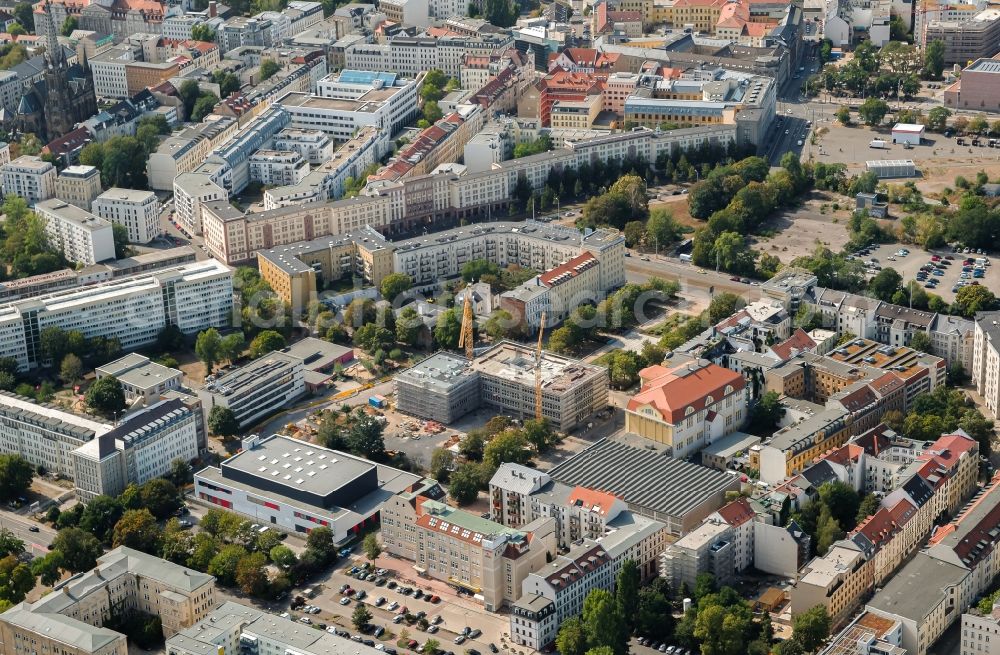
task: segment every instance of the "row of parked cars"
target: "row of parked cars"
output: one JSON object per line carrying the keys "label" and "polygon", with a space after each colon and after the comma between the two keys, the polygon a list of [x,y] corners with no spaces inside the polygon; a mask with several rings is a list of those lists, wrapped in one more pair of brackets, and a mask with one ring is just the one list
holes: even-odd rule
{"label": "row of parked cars", "polygon": [[659,642],[652,639],[642,638],[638,640],[640,645],[646,646],[666,655],[690,655],[690,650],[677,646],[671,645],[665,642]]}

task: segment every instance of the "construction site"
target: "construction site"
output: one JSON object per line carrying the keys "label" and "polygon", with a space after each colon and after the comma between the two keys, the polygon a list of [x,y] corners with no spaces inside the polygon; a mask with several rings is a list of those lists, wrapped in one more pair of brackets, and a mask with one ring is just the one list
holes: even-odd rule
{"label": "construction site", "polygon": [[[447,424],[482,406],[494,407],[499,413],[522,419],[540,416],[548,419],[556,430],[567,432],[586,422],[591,416],[607,407],[609,382],[606,369],[513,342],[503,341],[470,360],[442,350],[395,377],[397,411]],[[536,410],[539,397],[541,401],[541,413]]]}

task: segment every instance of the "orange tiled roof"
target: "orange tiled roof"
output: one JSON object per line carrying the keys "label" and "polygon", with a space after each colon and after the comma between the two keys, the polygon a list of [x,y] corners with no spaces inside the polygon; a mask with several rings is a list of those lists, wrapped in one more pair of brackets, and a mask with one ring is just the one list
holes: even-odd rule
{"label": "orange tiled roof", "polygon": [[745,381],[741,374],[711,363],[694,365],[684,364],[668,369],[666,373],[653,379],[641,372],[640,376],[647,381],[641,390],[628,403],[629,411],[648,405],[654,407],[668,423],[675,424],[681,421],[687,414],[689,409],[694,413],[705,409],[707,399],[711,396],[714,401],[724,397],[726,388],[731,386],[733,391],[745,389]]}
{"label": "orange tiled roof", "polygon": [[725,505],[716,512],[723,518],[723,520],[728,524],[734,527],[741,525],[754,518],[755,513],[746,498],[741,497]]}
{"label": "orange tiled roof", "polygon": [[589,510],[605,516],[617,499],[614,495],[606,492],[594,490],[582,486],[578,486],[573,489],[568,498],[568,504],[581,506]]}

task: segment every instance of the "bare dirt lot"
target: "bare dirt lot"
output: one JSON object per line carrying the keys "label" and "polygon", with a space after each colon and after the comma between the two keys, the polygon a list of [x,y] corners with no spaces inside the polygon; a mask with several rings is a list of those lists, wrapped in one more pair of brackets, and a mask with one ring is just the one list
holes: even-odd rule
{"label": "bare dirt lot", "polygon": [[[810,254],[815,248],[817,244],[821,244],[836,252],[840,251],[848,241],[847,221],[850,216],[849,208],[845,207],[847,199],[836,194],[824,192],[814,192],[802,206],[796,209],[779,213],[764,225],[764,230],[773,233],[771,237],[755,237],[756,248],[776,256],[786,265],[796,258]],[[833,210],[833,204],[838,204],[839,209]]]}

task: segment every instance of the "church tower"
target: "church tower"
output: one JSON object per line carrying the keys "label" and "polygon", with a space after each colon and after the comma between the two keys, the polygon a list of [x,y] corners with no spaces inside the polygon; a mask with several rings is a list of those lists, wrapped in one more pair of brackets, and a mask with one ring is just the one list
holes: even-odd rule
{"label": "church tower", "polygon": [[58,33],[51,14],[48,1],[42,7],[42,14],[35,16],[37,32],[42,36],[45,47],[45,70],[43,76],[46,87],[46,105],[44,109],[47,135],[50,140],[64,135],[74,129],[73,93],[69,79],[69,72],[64,51],[58,41]]}

